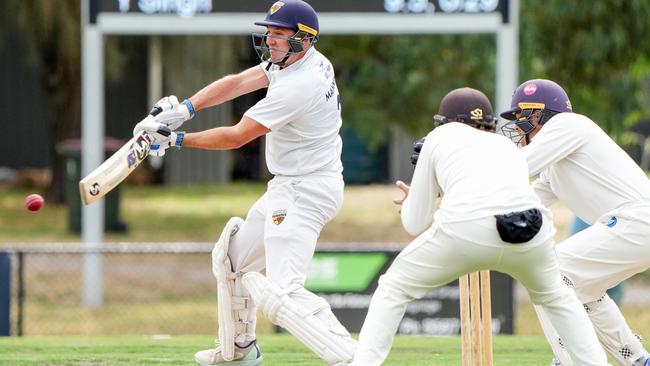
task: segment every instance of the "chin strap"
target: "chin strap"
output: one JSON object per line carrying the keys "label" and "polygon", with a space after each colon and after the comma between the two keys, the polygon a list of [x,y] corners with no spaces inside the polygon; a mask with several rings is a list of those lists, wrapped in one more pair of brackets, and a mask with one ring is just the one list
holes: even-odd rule
{"label": "chin strap", "polygon": [[291,55],[289,52],[287,52],[282,60],[277,62],[273,62],[269,60],[267,65],[266,68],[267,71],[270,70],[270,69],[272,65],[276,65],[280,67],[281,69],[285,67],[286,66],[286,62]]}

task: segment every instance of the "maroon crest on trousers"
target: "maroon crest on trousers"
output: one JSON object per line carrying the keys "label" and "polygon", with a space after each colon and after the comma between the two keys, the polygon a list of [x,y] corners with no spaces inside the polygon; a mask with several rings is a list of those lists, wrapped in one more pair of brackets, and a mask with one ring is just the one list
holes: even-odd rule
{"label": "maroon crest on trousers", "polygon": [[287,210],[285,209],[281,209],[283,210],[277,210],[273,212],[272,216],[272,220],[275,225],[280,225],[285,219],[287,214]]}

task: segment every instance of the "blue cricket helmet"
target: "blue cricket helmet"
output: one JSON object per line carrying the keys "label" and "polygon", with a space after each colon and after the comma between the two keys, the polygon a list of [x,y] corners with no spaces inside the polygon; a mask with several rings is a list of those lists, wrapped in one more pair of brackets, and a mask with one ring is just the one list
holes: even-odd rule
{"label": "blue cricket helmet", "polygon": [[295,30],[297,32],[303,32],[312,37],[317,37],[319,33],[319,23],[317,15],[314,9],[307,3],[301,0],[281,0],[274,3],[270,8],[264,20],[253,24],[263,26],[273,26]]}

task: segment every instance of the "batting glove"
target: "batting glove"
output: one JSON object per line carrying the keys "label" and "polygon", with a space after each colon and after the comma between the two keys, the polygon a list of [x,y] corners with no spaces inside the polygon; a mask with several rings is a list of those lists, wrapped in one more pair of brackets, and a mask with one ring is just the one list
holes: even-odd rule
{"label": "batting glove", "polygon": [[[187,99],[179,103],[178,98],[172,95],[163,98],[158,101],[151,110],[150,115],[153,116],[155,122],[161,123],[173,131],[178,129],[184,122],[194,117],[195,113],[192,103]],[[144,129],[139,123],[134,129],[134,135]]]}
{"label": "batting glove", "polygon": [[151,118],[148,118],[137,125],[141,126],[140,127],[139,131],[144,131],[150,134],[154,139],[151,145],[149,155],[161,157],[165,154],[166,149],[172,146],[181,147],[184,135],[184,132],[178,132],[172,131],[166,126],[157,122]]}

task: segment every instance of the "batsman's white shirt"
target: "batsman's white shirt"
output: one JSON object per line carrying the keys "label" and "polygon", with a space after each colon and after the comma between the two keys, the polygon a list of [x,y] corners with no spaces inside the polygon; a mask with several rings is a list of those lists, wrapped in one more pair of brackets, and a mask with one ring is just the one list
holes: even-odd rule
{"label": "batsman's white shirt", "polygon": [[[410,301],[425,295],[433,288],[457,279],[461,275],[483,269],[493,269],[509,274],[521,282],[527,289],[533,302],[542,306],[564,340],[567,348],[578,365],[602,366],[606,364],[606,355],[600,347],[586,314],[577,298],[561,281],[553,246],[554,230],[549,210],[543,208],[528,181],[527,166],[522,153],[511,141],[502,136],[479,130],[464,124],[453,122],[438,127],[426,136],[413,177],[409,194],[403,203],[401,212],[403,226],[411,235],[420,235],[401,252],[384,275],[380,279],[359,337],[359,342],[352,366],[380,366],[389,353],[395,333]],[[531,241],[520,244],[505,243],[499,236],[494,215],[524,210],[538,208],[543,214],[543,224],[540,231]],[[434,213],[434,202],[439,193],[442,197],[440,208]]]}
{"label": "batsman's white shirt", "polygon": [[308,50],[303,58],[286,68],[282,69],[275,65],[266,71],[267,62],[261,64],[270,82],[266,96],[244,114],[271,130],[266,136],[266,158],[268,169],[273,175],[296,176],[315,173],[341,177],[342,167],[340,158],[342,146],[339,130],[342,123],[340,115],[340,101],[332,64],[313,47]]}

